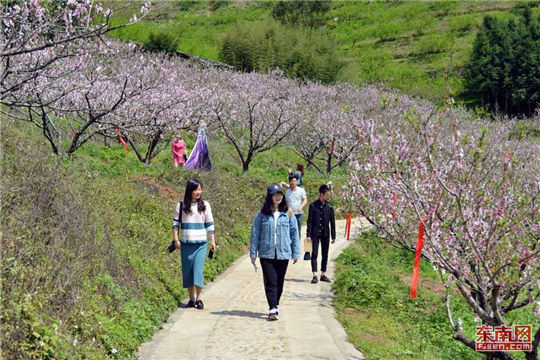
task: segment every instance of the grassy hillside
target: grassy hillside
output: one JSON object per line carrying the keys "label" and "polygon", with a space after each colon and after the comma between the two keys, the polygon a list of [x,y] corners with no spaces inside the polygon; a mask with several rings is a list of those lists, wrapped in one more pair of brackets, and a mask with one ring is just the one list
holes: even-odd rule
{"label": "grassy hillside", "polygon": [[[414,301],[409,298],[413,261],[413,254],[390,246],[381,239],[369,233],[359,237],[337,258],[337,273],[333,288],[335,292],[334,304],[338,314],[338,318],[344,326],[351,342],[364,353],[368,360],[421,360],[426,359],[449,360],[455,359],[466,360],[485,359],[485,356],[476,353],[452,338],[453,333],[447,318],[445,302],[445,289],[438,274],[428,262],[421,261],[418,296]],[[471,338],[475,339],[475,327],[480,324],[474,321],[475,316],[456,289],[451,294],[452,313],[454,320],[461,319],[465,333]],[[532,304],[508,314],[508,321],[515,324],[530,324],[537,329],[540,324],[540,319],[532,313]],[[518,359],[525,359],[524,353],[512,353]]]}
{"label": "grassy hillside", "polygon": [[[150,166],[143,166],[132,151],[126,152],[119,143],[106,148],[101,140],[87,143],[68,161],[53,156],[37,130],[25,124],[2,119],[0,130],[1,207],[0,286],[0,348],[3,359],[77,359],[134,358],[137,346],[150,338],[159,326],[187,295],[181,284],[181,269],[179,253],[168,254],[165,250],[171,240],[171,221],[175,203],[182,197],[186,180],[193,177],[201,178],[204,188],[203,197],[211,203],[216,223],[216,240],[219,247],[214,260],[208,262],[205,271],[206,280],[211,280],[247,250],[252,216],[263,201],[267,184],[287,179],[287,168],[301,160],[287,148],[274,149],[255,158],[249,174],[244,174],[231,146],[217,138],[210,137],[209,143],[213,169],[210,173],[173,169],[170,151],[160,153]],[[329,178],[308,171],[305,180],[310,200],[315,198],[318,184],[331,180],[338,185],[343,185],[343,178],[338,171]],[[187,141],[191,148],[193,137]]]}
{"label": "grassy hillside", "polygon": [[[252,217],[262,200],[268,183],[281,181],[286,177],[286,169],[301,159],[284,146],[264,153],[254,159],[249,173],[245,174],[230,145],[215,137],[209,138],[213,169],[210,173],[173,169],[169,150],[159,154],[149,167],[140,163],[132,151],[127,152],[117,143],[106,148],[100,141],[87,143],[68,161],[53,156],[37,130],[25,124],[2,121],[0,125],[1,214],[0,219],[0,342],[3,359],[131,359],[140,343],[149,340],[159,326],[187,295],[181,287],[181,270],[179,254],[168,254],[165,249],[171,238],[171,220],[174,204],[181,197],[186,179],[198,176],[204,185],[204,198],[210,201],[215,216],[218,250],[205,269],[205,278],[210,281],[246,251]],[[440,284],[429,265],[423,261],[418,301],[410,301],[407,294],[413,255],[388,247],[378,238],[369,235],[360,238],[340,256],[334,288],[336,295],[334,304],[352,342],[371,359],[452,359],[476,359],[474,355],[452,339],[444,312]],[[335,203],[339,206],[339,188],[346,183],[342,168],[327,177],[308,170],[305,181],[310,202],[316,198],[318,185],[329,180],[336,184]],[[469,331],[474,325],[472,314],[459,301],[456,316],[461,317]],[[539,324],[528,308],[516,313],[522,323]],[[187,142],[192,147],[192,136]]]}
{"label": "grassy hillside", "polygon": [[[499,1],[438,1],[432,2],[410,1],[334,1],[328,16],[327,28],[337,41],[341,52],[349,64],[341,75],[341,80],[356,84],[367,82],[386,82],[389,86],[401,89],[408,93],[444,102],[449,95],[466,100],[463,93],[463,67],[470,55],[475,35],[485,16],[490,15],[505,19],[517,16],[525,2]],[[161,31],[170,33],[178,37],[180,50],[218,61],[218,51],[223,34],[239,21],[258,22],[270,15],[272,2],[222,1],[200,2],[178,1],[173,2],[156,2],[156,7],[146,20],[113,33],[114,37],[144,42],[151,31]],[[529,1],[535,15],[540,13],[539,1]],[[117,16],[115,23],[126,21],[127,17]]]}
{"label": "grassy hillside", "polygon": [[[344,79],[350,79],[355,83],[363,81],[383,81],[408,93],[438,100],[447,99],[450,92],[454,97],[463,93],[462,69],[470,54],[476,33],[485,15],[491,15],[503,19],[511,18],[521,11],[522,2],[483,1],[449,2],[394,1],[365,3],[351,2],[337,2],[332,13],[332,20],[329,25],[332,33],[340,43],[342,51],[353,63]],[[536,8],[535,13],[540,9]]]}

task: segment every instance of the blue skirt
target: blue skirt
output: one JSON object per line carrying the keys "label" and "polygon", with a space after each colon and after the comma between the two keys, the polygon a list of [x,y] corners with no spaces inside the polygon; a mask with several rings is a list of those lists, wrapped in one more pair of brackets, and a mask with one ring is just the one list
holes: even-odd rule
{"label": "blue skirt", "polygon": [[182,242],[181,253],[182,275],[184,288],[191,286],[197,286],[203,289],[204,285],[203,269],[206,258],[207,242],[201,243],[188,243]]}

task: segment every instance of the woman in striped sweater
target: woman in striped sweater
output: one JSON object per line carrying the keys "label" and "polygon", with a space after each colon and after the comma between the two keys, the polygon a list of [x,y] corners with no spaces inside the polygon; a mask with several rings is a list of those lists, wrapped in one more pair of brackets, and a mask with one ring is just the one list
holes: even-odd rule
{"label": "woman in striped sweater", "polygon": [[[214,231],[214,224],[213,217],[209,203],[206,201],[202,200],[202,185],[197,179],[191,179],[187,183],[183,202],[179,202],[176,207],[173,220],[173,238],[176,249],[181,249],[182,275],[184,288],[188,288],[190,299],[186,307],[194,307],[202,310],[205,306],[200,298],[201,291],[204,286],[203,269],[206,257],[208,237],[210,238],[212,251],[216,250]],[[181,228],[181,235],[179,240],[179,228]]]}

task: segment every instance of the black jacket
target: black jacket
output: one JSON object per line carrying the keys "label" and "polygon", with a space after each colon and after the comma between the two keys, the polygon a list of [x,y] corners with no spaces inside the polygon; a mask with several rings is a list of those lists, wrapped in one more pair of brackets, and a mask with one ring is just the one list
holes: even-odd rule
{"label": "black jacket", "polygon": [[[307,226],[307,237],[316,239],[329,238],[330,234],[332,239],[336,238],[334,209],[327,201],[323,206],[322,201],[318,200],[310,204],[309,208]],[[322,227],[321,225],[320,219],[321,205],[323,209]]]}

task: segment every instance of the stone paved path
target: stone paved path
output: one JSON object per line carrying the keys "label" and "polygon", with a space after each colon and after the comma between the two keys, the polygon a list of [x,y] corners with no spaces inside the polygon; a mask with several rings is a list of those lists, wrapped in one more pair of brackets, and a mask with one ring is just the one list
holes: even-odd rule
{"label": "stone paved path", "polygon": [[[363,359],[363,355],[350,344],[342,327],[336,319],[332,304],[331,284],[323,283],[311,284],[310,261],[299,260],[296,264],[289,263],[283,294],[280,303],[280,320],[271,322],[267,321],[267,305],[263,287],[262,274],[257,260],[258,272],[254,271],[248,255],[244,255],[226,271],[204,289],[201,297],[205,304],[205,310],[179,308],[153,337],[152,341],[141,345],[138,359],[145,360],[213,359]],[[330,245],[329,261],[327,274],[333,280],[334,266],[333,260],[349,244],[343,237],[345,221],[340,219],[336,222],[337,232],[336,243]],[[359,220],[353,219],[352,236],[361,225]]]}

